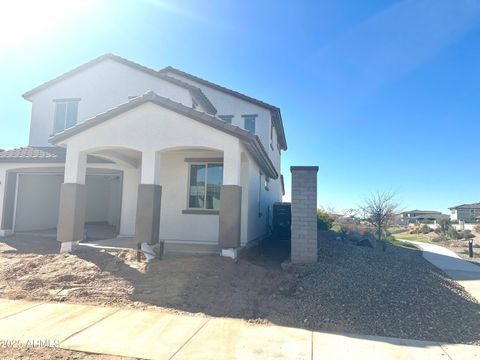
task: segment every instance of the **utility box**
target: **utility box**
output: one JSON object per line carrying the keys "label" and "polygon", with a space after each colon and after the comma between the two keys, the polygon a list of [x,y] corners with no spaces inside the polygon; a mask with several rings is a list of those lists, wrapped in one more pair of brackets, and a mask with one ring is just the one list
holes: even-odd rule
{"label": "utility box", "polygon": [[290,241],[291,237],[291,203],[283,202],[276,202],[273,206],[273,239],[280,241]]}

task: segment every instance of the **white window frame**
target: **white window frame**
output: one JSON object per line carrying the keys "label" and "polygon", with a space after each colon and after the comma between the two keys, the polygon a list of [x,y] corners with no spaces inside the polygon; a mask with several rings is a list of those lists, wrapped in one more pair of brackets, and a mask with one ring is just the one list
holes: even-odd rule
{"label": "white window frame", "polygon": [[271,120],[270,123],[271,127],[270,125],[270,147],[272,151],[274,150],[273,141],[274,125],[273,120]]}
{"label": "white window frame", "polygon": [[262,207],[262,202],[261,204],[262,198],[261,194],[262,192],[262,175],[263,175],[261,171],[259,171],[259,175],[258,192],[258,215],[259,219],[263,215],[261,211]]}
{"label": "white window frame", "polygon": [[[242,115],[243,119],[244,119],[243,128],[248,131],[252,133],[252,134],[256,134],[257,126],[257,119],[258,115],[256,114],[249,114],[247,115]],[[254,127],[253,131],[247,129],[247,120],[253,120],[253,127]]]}
{"label": "white window frame", "polygon": [[[201,161],[198,162],[188,162],[188,168],[187,191],[187,209],[193,211],[197,210],[202,211],[217,211],[220,209],[210,209],[206,208],[207,201],[206,201],[208,181],[208,165],[211,164],[222,165],[222,171],[225,163],[217,161],[207,161],[209,162]],[[194,165],[205,165],[205,194],[204,207],[190,207],[190,193],[191,187],[190,183],[191,177],[191,167]],[[223,184],[223,177],[222,179],[222,186]]]}
{"label": "white window frame", "polygon": [[[55,107],[54,111],[53,132],[55,134],[59,133],[71,127],[75,126],[78,122],[78,115],[79,105],[80,99],[56,99],[58,100],[54,100]],[[69,104],[73,104],[71,103],[75,103],[77,107],[76,115],[75,124],[67,127],[66,121],[67,121],[68,108]],[[59,108],[58,106],[62,104],[65,104],[65,108],[63,122],[63,126],[61,130],[60,129],[56,130],[57,120],[57,113]]]}

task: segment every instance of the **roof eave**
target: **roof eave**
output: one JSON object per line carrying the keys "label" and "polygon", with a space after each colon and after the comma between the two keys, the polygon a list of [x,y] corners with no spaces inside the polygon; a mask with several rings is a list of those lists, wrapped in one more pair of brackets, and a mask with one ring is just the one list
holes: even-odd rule
{"label": "roof eave", "polygon": [[116,107],[87,120],[75,126],[49,138],[50,143],[56,145],[65,140],[81,132],[97,125],[125,112],[133,109],[145,103],[150,102],[196,120],[240,139],[247,147],[268,177],[274,179],[278,179],[278,174],[271,160],[257,136],[252,134],[245,130],[233,125],[227,124],[211,115],[191,109],[182,104],[174,102],[171,100],[160,96],[151,91],[143,95],[133,99]]}
{"label": "roof eave", "polygon": [[190,80],[198,82],[204,85],[229,94],[233,96],[256,105],[264,108],[271,111],[272,118],[276,117],[277,121],[277,132],[279,132],[279,141],[282,150],[287,150],[287,146],[286,137],[283,125],[283,121],[281,116],[280,109],[277,107],[246,95],[219,85],[172,67],[168,66],[160,70],[157,72],[165,74],[170,72],[190,79]]}

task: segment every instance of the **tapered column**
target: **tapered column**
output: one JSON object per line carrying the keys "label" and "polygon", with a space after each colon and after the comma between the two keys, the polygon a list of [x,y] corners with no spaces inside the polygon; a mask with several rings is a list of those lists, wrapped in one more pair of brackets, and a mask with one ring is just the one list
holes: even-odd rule
{"label": "tapered column", "polygon": [[161,207],[161,187],[159,184],[160,158],[160,154],[154,151],[142,152],[142,157],[141,182],[138,186],[138,193],[135,232],[135,236],[134,240],[136,244],[147,244],[151,245],[159,242],[160,211]]}
{"label": "tapered column", "polygon": [[57,241],[61,242],[61,247],[60,252],[70,252],[74,243],[83,240],[84,236],[85,211],[86,207],[86,189],[85,185],[86,165],[86,154],[78,152],[71,148],[67,148],[64,182],[61,186],[59,210],[59,216],[57,228]]}
{"label": "tapered column", "polygon": [[238,255],[236,252],[240,245],[241,237],[241,210],[242,198],[241,175],[241,154],[240,149],[232,149],[229,151],[224,151],[224,161],[223,165],[224,169],[223,182],[220,193],[219,224],[219,245],[222,255],[234,258]]}

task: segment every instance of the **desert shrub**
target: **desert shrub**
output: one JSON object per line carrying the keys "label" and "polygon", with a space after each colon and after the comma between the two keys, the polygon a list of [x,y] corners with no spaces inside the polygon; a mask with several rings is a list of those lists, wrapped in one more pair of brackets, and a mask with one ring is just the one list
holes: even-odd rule
{"label": "desert shrub", "polygon": [[474,231],[478,234],[480,235],[480,225],[477,225],[474,227]]}
{"label": "desert shrub", "polygon": [[433,231],[428,225],[425,224],[423,225],[419,228],[419,231],[423,234],[427,234]]}
{"label": "desert shrub", "polygon": [[335,220],[333,216],[330,214],[320,209],[317,209],[317,228],[320,230],[330,230]]}
{"label": "desert shrub", "polygon": [[391,227],[387,229],[387,232],[390,234],[396,234],[405,232],[405,228],[403,227]]}
{"label": "desert shrub", "polygon": [[342,224],[338,231],[342,240],[348,240],[352,242],[357,243],[367,238],[373,238],[373,233],[371,228],[367,226],[360,225],[354,224]]}
{"label": "desert shrub", "polygon": [[459,234],[457,230],[453,227],[450,227],[447,232],[447,234],[450,239],[455,240],[459,239]]}
{"label": "desert shrub", "polygon": [[439,227],[437,228],[441,234],[447,234],[448,231],[451,227],[451,223],[449,219],[441,218],[443,219],[439,219],[438,222]]}
{"label": "desert shrub", "polygon": [[447,239],[446,235],[440,234],[436,236],[431,239],[432,242],[443,242],[448,241],[448,237]]}

